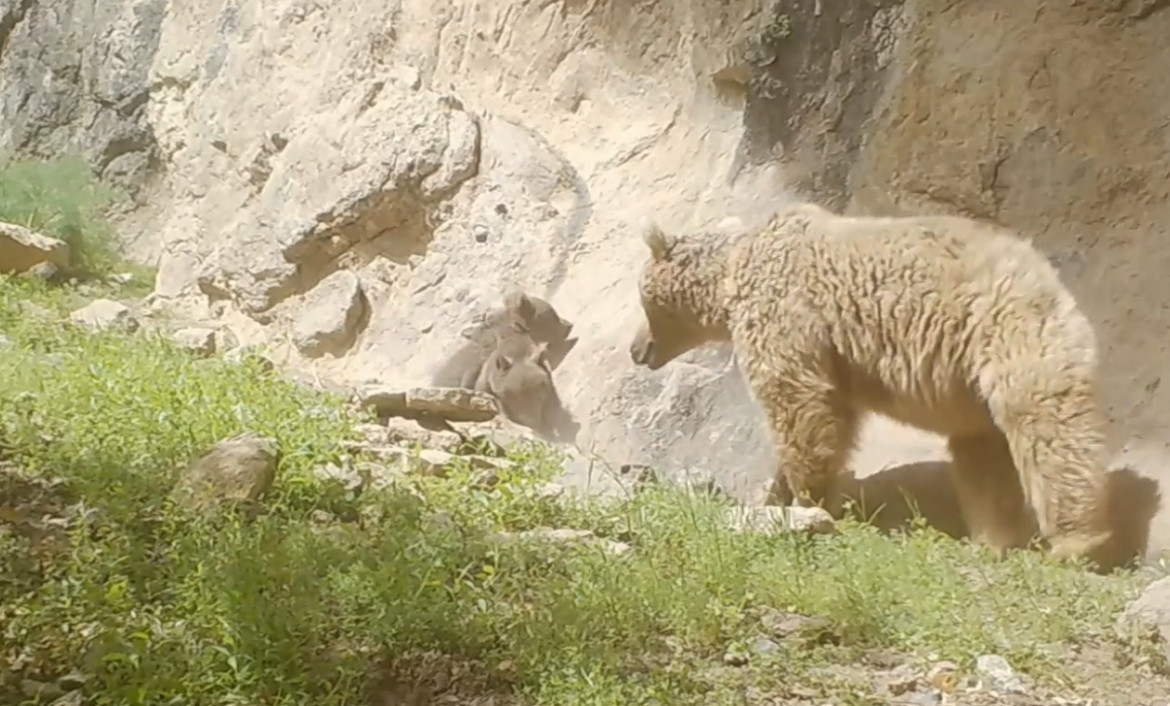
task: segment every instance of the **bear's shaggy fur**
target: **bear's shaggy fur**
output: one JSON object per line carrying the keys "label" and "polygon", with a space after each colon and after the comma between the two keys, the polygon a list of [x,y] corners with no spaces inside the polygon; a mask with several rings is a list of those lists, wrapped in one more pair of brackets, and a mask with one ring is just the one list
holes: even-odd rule
{"label": "bear's shaggy fur", "polygon": [[753,394],[766,413],[781,462],[770,500],[781,498],[785,486],[803,502],[820,503],[839,515],[837,477],[855,446],[860,416],[871,411],[947,437],[958,495],[971,535],[1001,550],[1028,545],[1037,529],[1054,557],[1083,556],[1102,565],[1109,534],[1105,524],[1104,422],[1096,395],[1097,350],[1094,330],[1046,258],[1022,239],[994,227],[958,217],[844,217],[809,203],[778,212],[762,227],[736,235],[711,233],[686,239],[669,236],[648,220],[644,237],[651,254],[639,281],[646,321],[629,349],[635,363],[653,369],[704,343],[731,340]]}

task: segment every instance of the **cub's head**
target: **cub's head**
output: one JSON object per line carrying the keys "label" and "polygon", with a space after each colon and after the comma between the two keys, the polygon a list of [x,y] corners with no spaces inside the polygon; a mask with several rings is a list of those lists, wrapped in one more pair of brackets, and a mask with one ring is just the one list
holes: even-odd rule
{"label": "cub's head", "polygon": [[717,242],[685,242],[674,236],[668,236],[653,220],[645,219],[642,224],[643,238],[651,256],[640,274],[639,289],[645,321],[636,333],[630,348],[630,355],[635,364],[656,370],[677,357],[703,344],[726,336],[719,295],[724,268]]}
{"label": "cub's head", "polygon": [[570,335],[574,325],[560,317],[550,303],[542,299],[528,295],[520,290],[513,290],[507,294],[504,300],[505,310],[512,316],[523,322],[530,336],[538,343],[553,343],[563,341]]}
{"label": "cub's head", "polygon": [[506,417],[543,435],[555,438],[565,435],[574,436],[579,427],[564,408],[553,383],[547,345],[535,343],[526,334],[498,338],[497,350],[487,363],[490,367],[488,378],[489,389],[498,400]]}

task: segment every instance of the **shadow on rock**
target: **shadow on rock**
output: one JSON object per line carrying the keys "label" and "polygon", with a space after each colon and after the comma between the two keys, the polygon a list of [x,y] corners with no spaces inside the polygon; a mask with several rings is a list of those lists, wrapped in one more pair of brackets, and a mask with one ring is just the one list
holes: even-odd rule
{"label": "shadow on rock", "polygon": [[[857,515],[885,532],[906,528],[917,513],[929,526],[956,539],[968,537],[968,529],[962,517],[955,490],[950,478],[949,462],[934,461],[907,464],[890,468],[863,478],[847,476],[842,479],[842,493],[855,501]],[[1114,539],[1109,557],[1120,566],[1144,557],[1148,549],[1151,523],[1161,504],[1159,484],[1153,479],[1142,476],[1129,467],[1110,469],[1108,476],[1108,516]]]}

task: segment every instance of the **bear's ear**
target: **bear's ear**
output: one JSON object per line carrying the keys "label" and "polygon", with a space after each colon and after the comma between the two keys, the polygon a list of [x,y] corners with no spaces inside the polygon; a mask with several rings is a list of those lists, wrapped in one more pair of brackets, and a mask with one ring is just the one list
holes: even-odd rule
{"label": "bear's ear", "polygon": [[495,362],[497,370],[502,373],[506,373],[513,367],[514,361],[509,358],[506,354],[500,353],[496,357]]}
{"label": "bear's ear", "polygon": [[532,302],[523,291],[517,288],[509,291],[505,298],[505,309],[516,314],[526,321],[531,320],[535,314],[535,308]]}
{"label": "bear's ear", "polygon": [[673,239],[667,235],[655,221],[648,217],[642,217],[641,222],[643,240],[649,248],[653,261],[660,261],[666,259],[673,243]]}

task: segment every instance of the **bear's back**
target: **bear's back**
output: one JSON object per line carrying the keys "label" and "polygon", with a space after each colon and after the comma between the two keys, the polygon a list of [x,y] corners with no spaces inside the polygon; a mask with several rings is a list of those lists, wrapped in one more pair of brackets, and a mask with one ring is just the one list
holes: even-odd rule
{"label": "bear's back", "polygon": [[[896,418],[921,425],[937,413],[955,419],[979,413],[971,383],[988,360],[1024,345],[1039,356],[1080,349],[1089,357],[1094,345],[1091,328],[1047,259],[1025,241],[994,227],[955,217],[939,216],[879,218],[838,216],[816,208],[793,210],[742,241],[732,258],[730,292],[763,335],[751,336],[767,348],[826,345],[875,405]],[[920,404],[931,398],[941,407]]]}

